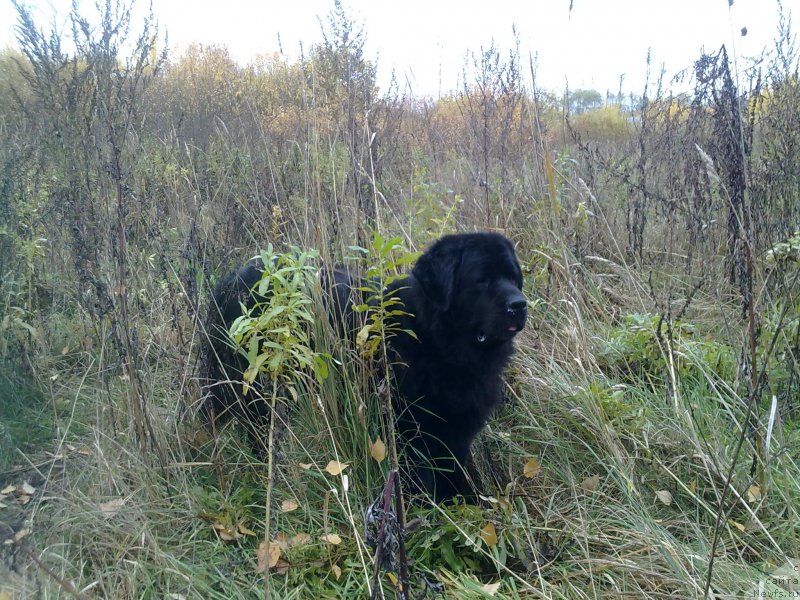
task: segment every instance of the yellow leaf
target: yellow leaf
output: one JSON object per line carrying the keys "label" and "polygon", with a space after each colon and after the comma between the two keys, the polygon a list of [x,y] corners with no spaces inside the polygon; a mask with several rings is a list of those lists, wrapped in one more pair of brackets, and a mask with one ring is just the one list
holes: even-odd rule
{"label": "yellow leaf", "polygon": [[274,543],[270,543],[268,557],[269,555],[269,561],[268,565],[270,569],[271,568],[276,566],[280,557],[281,551],[279,545]]}
{"label": "yellow leaf", "polygon": [[656,492],[656,499],[665,505],[670,506],[673,500],[672,494],[668,490],[661,490]]}
{"label": "yellow leaf", "polygon": [[369,324],[361,328],[356,337],[356,345],[359,349],[363,348],[366,344],[369,338],[371,332],[371,328]]}
{"label": "yellow leaf", "polygon": [[70,347],[68,346],[64,346],[61,351],[61,355],[64,356],[69,353],[70,349]]}
{"label": "yellow leaf", "polygon": [[483,591],[490,596],[495,596],[499,590],[501,586],[501,582],[495,582],[497,583],[485,584],[481,587]]}
{"label": "yellow leaf", "polygon": [[272,568],[276,566],[280,557],[280,547],[277,543],[262,541],[259,545],[257,552],[257,572],[262,573],[268,568]]}
{"label": "yellow leaf", "polygon": [[238,531],[242,534],[250,536],[256,536],[256,533],[242,524],[240,523],[238,526]]}
{"label": "yellow leaf", "polygon": [[305,470],[309,470],[310,469],[314,466],[313,463],[298,463],[298,466],[303,469]]}
{"label": "yellow leaf", "polygon": [[240,538],[242,536],[237,531],[233,530],[221,525],[214,528],[219,536],[223,541],[234,541]]}
{"label": "yellow leaf", "polygon": [[481,529],[480,536],[490,549],[497,545],[498,539],[495,527],[493,523],[489,522]]}
{"label": "yellow leaf", "polygon": [[0,494],[6,495],[9,494],[13,493],[17,488],[13,485],[9,485],[1,490],[0,489]]}
{"label": "yellow leaf", "polygon": [[26,528],[22,528],[16,532],[13,536],[3,541],[3,545],[9,546],[19,542],[23,538],[30,534],[30,530]]}
{"label": "yellow leaf", "polygon": [[321,537],[322,540],[330,544],[335,545],[339,545],[342,541],[340,536],[336,534],[326,534]]}
{"label": "yellow leaf", "polygon": [[386,576],[389,580],[392,585],[392,586],[397,587],[399,586],[399,581],[397,577],[391,572],[386,572]]}
{"label": "yellow leaf", "polygon": [[596,490],[599,485],[600,479],[600,475],[594,475],[587,478],[581,482],[580,487],[581,490],[588,494]]}
{"label": "yellow leaf", "polygon": [[525,464],[523,468],[523,475],[527,478],[532,478],[539,474],[541,467],[538,458],[530,458]]}
{"label": "yellow leaf", "polygon": [[30,534],[30,530],[26,528],[23,528],[18,531],[17,531],[13,537],[14,541],[18,542],[23,538]]}
{"label": "yellow leaf", "polygon": [[750,503],[754,503],[759,502],[762,498],[761,487],[755,484],[749,487],[746,494],[747,500]]}
{"label": "yellow leaf", "polygon": [[17,499],[20,504],[24,506],[25,505],[26,505],[30,502],[31,498],[29,495],[25,494],[20,494]]}
{"label": "yellow leaf", "polygon": [[281,511],[284,513],[292,512],[298,508],[298,505],[296,501],[289,499],[282,501],[281,507]]}
{"label": "yellow leaf", "polygon": [[376,462],[381,463],[386,457],[386,445],[379,436],[370,447],[370,453],[372,457]]}
{"label": "yellow leaf", "polygon": [[744,532],[746,531],[746,527],[742,524],[731,519],[728,519],[728,524],[734,527],[740,531],[740,532]]}
{"label": "yellow leaf", "polygon": [[289,544],[291,546],[296,546],[303,545],[307,544],[311,542],[311,537],[309,534],[300,532],[296,535],[290,539]]}
{"label": "yellow leaf", "polygon": [[337,581],[340,579],[342,572],[341,568],[337,565],[334,564],[331,568],[332,571]]}
{"label": "yellow leaf", "polygon": [[343,463],[334,460],[330,460],[325,469],[330,475],[335,476],[339,475],[343,471],[350,465]]}
{"label": "yellow leaf", "polygon": [[692,494],[696,493],[697,485],[696,480],[692,479],[689,483],[689,490]]}
{"label": "yellow leaf", "polygon": [[121,498],[117,498],[106,502],[101,503],[98,505],[101,511],[102,515],[105,519],[110,519],[117,515],[125,503],[125,499]]}

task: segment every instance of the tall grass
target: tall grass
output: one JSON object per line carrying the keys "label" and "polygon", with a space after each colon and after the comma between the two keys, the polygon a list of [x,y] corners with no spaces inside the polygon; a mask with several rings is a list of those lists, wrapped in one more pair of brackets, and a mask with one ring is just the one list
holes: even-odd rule
{"label": "tall grass", "polygon": [[[143,50],[157,46],[151,22],[127,63],[121,37],[130,16],[105,6],[107,39],[78,28],[79,54],[68,55],[19,8],[22,54],[0,63],[16,87],[0,96],[5,142],[1,143],[0,278],[0,395],[0,535],[3,539],[0,591],[16,598],[262,598],[268,556],[259,552],[270,488],[273,598],[368,598],[375,554],[363,541],[363,511],[381,492],[390,466],[370,455],[376,438],[390,439],[381,415],[381,368],[341,341],[320,314],[312,331],[319,350],[334,357],[327,380],[296,376],[292,401],[277,416],[274,478],[234,424],[210,433],[196,417],[200,396],[194,370],[209,293],[218,276],[264,248],[315,247],[326,264],[348,261],[374,230],[415,250],[447,231],[492,228],[512,237],[524,268],[531,315],[506,378],[506,401],[482,435],[472,457],[486,498],[482,507],[411,504],[407,540],[415,592],[438,581],[452,598],[703,597],[707,575],[714,598],[741,598],[789,587],[798,559],[797,371],[797,249],[789,230],[797,222],[796,137],[796,57],[784,50],[758,89],[726,99],[740,104],[744,147],[728,157],[714,103],[725,79],[708,75],[690,98],[648,97],[583,115],[564,115],[561,101],[525,80],[516,54],[506,59],[494,48],[475,58],[466,88],[436,102],[376,90],[373,65],[363,54],[363,36],[340,8],[334,11],[323,43],[294,64],[278,58],[240,69],[221,49],[195,48],[168,62]],[[752,213],[752,231],[729,244],[738,212],[730,210],[732,164],[746,171],[743,205]],[[751,249],[751,291],[730,280],[731,264],[740,265],[743,242]],[[381,573],[380,585],[387,598],[396,593],[392,574]],[[336,476],[324,469],[331,459],[349,466]],[[722,68],[720,55],[702,60],[699,68]],[[117,93],[113,107],[97,90]],[[777,42],[786,51],[788,28]]]}

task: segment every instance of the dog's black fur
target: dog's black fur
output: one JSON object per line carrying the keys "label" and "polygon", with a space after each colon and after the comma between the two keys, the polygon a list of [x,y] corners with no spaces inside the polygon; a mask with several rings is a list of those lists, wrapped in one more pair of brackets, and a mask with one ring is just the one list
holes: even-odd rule
{"label": "dog's black fur", "polygon": [[[468,458],[471,443],[484,426],[491,411],[502,399],[502,373],[513,351],[513,338],[525,325],[527,303],[522,291],[522,274],[511,241],[496,233],[470,233],[444,236],[421,255],[408,277],[393,283],[387,291],[401,299],[405,315],[397,317],[397,329],[414,331],[414,337],[400,331],[390,340],[393,372],[399,395],[395,406],[400,437],[417,485],[439,500],[458,495],[474,495],[462,468]],[[242,387],[222,383],[240,374],[247,365],[234,353],[225,335],[213,331],[226,330],[241,313],[240,301],[249,307],[262,300],[250,292],[261,276],[261,261],[255,260],[225,277],[217,284],[207,323],[210,341],[201,348],[201,378],[205,391],[207,413],[219,415],[227,411],[247,422],[268,420],[268,409],[263,401],[245,404],[238,392]],[[325,299],[333,319],[345,324],[352,315],[351,305],[363,303],[359,279],[342,270],[331,270],[322,276],[329,284]]]}

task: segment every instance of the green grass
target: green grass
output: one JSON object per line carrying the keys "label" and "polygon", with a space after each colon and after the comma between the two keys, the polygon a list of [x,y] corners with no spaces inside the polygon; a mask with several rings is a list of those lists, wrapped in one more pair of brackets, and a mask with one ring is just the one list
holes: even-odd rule
{"label": "green grass", "polygon": [[0,472],[8,469],[21,460],[23,454],[39,450],[52,440],[55,430],[53,405],[31,378],[13,372],[11,368],[0,365]]}
{"label": "green grass", "polygon": [[[490,498],[485,507],[412,505],[409,516],[422,522],[407,540],[414,573],[442,583],[451,598],[494,598],[695,597],[702,595],[718,507],[742,419],[741,401],[708,364],[706,353],[681,357],[686,364],[677,392],[667,393],[665,365],[652,361],[646,371],[597,366],[609,337],[606,325],[575,321],[574,307],[555,314],[552,306],[531,316],[537,331],[523,333],[509,379],[509,400],[482,436],[476,461],[485,478]],[[90,594],[111,598],[263,598],[264,578],[258,567],[258,549],[263,533],[266,467],[253,456],[236,428],[224,428],[213,441],[191,414],[178,411],[182,397],[162,368],[149,374],[152,416],[169,461],[162,470],[153,453],[140,453],[124,416],[124,385],[102,386],[99,379],[75,372],[61,389],[78,390],[79,417],[58,420],[60,436],[73,441],[62,468],[50,470],[32,504],[33,521],[29,541],[54,573]],[[279,442],[272,506],[272,538],[281,544],[281,562],[270,578],[274,598],[365,598],[372,578],[372,551],[362,543],[363,509],[380,493],[387,467],[370,458],[370,444],[380,433],[376,396],[361,362],[346,355],[325,383],[304,381]],[[798,470],[795,453],[797,432],[787,428],[776,437],[761,498],[747,498],[751,452],[746,448],[736,465],[728,498],[740,497],[722,523],[711,587],[717,597],[747,597],[766,577],[798,555]],[[2,409],[13,418],[10,441],[31,457],[53,447],[53,418],[49,398],[5,379],[15,401]],[[29,564],[28,575],[55,596],[68,596],[57,582]],[[347,484],[323,470],[329,459],[347,463]],[[542,467],[531,479],[525,475],[524,465],[534,457]],[[492,523],[497,543],[483,540],[481,531]],[[236,540],[224,541],[215,526],[234,532]],[[342,542],[333,545],[322,537],[335,532]],[[26,438],[19,433],[34,422],[38,424]],[[391,579],[380,579],[391,597]],[[568,327],[572,336],[550,334]],[[101,507],[120,503],[105,516]],[[285,500],[298,507],[286,513]]]}

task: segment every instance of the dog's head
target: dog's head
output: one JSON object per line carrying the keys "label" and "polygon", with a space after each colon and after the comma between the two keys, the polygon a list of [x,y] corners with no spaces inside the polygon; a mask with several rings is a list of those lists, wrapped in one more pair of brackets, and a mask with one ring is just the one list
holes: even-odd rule
{"label": "dog's head", "polygon": [[527,301],[522,292],[522,274],[512,243],[504,236],[494,233],[469,233],[446,236],[435,243],[419,258],[412,272],[430,305],[439,312],[446,328],[468,336],[478,345],[490,345],[507,342],[524,328],[527,315]]}

